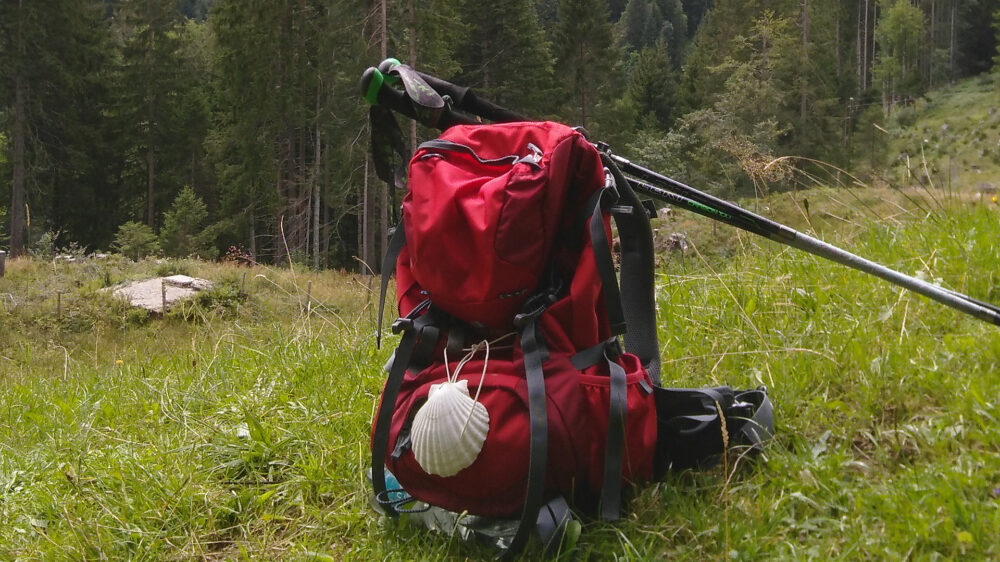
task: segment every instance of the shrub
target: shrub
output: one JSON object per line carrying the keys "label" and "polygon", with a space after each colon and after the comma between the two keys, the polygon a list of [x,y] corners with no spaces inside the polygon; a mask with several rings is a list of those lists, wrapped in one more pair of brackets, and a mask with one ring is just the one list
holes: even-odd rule
{"label": "shrub", "polygon": [[203,224],[208,214],[205,203],[197,196],[192,188],[186,186],[178,195],[171,207],[164,215],[163,227],[161,233],[161,244],[167,255],[173,257],[190,257],[195,256],[206,259],[214,259],[218,252],[214,245],[214,231],[204,229]]}
{"label": "shrub", "polygon": [[119,227],[112,244],[114,250],[130,258],[138,260],[158,252],[160,248],[157,237],[152,228],[145,224],[133,221],[129,221]]}

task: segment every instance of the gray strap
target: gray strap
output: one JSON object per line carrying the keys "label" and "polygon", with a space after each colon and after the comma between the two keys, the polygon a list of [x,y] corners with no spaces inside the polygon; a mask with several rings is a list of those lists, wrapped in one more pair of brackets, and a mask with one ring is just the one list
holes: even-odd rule
{"label": "gray strap", "polygon": [[598,272],[601,282],[610,327],[612,335],[620,335],[626,332],[627,328],[623,313],[621,295],[610,249],[610,245],[604,225],[602,202],[607,194],[613,193],[610,189],[605,188],[593,194],[588,202],[588,207],[591,211],[588,227]]}
{"label": "gray strap", "polygon": [[536,320],[531,320],[524,328],[521,335],[521,344],[524,355],[524,363],[527,387],[530,424],[530,438],[529,461],[524,509],[515,535],[504,555],[508,557],[519,552],[524,548],[531,533],[535,528],[543,502],[548,445],[547,409],[544,376],[540,346],[541,337]]}
{"label": "gray strap", "polygon": [[613,212],[618,231],[621,247],[621,306],[629,329],[624,337],[625,349],[638,357],[655,385],[660,385],[660,353],[657,335],[654,271],[654,253],[652,231],[648,215],[642,211],[643,207],[641,202],[632,190],[628,181],[607,154],[601,153],[602,161],[614,178],[621,201],[624,205],[631,207],[632,212]]}
{"label": "gray strap", "polygon": [[624,444],[626,427],[627,405],[626,373],[620,365],[607,357],[607,361],[610,371],[610,391],[609,420],[605,450],[605,458],[601,500],[601,518],[607,521],[614,521],[619,519],[621,506],[622,486],[622,474],[624,454]]}

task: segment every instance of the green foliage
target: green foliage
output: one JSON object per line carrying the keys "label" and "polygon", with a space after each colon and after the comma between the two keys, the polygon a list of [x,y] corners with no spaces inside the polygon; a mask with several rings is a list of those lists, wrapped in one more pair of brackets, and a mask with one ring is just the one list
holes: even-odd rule
{"label": "green foliage", "polygon": [[[120,224],[139,219],[154,227],[184,186],[191,186],[203,199],[219,248],[243,245],[260,261],[287,263],[289,254],[312,264],[354,266],[363,221],[375,222],[380,210],[363,209],[365,178],[366,113],[356,90],[360,71],[381,59],[381,3],[346,0],[259,3],[230,0],[55,0],[0,3],[0,69],[0,173],[12,180],[15,124],[24,143],[24,177],[16,191],[0,190],[0,203],[13,221],[23,226],[22,193],[32,211],[34,236],[51,229],[87,248],[107,248]],[[522,0],[502,2],[388,0],[385,44],[389,55],[408,62],[412,53],[417,68],[475,89],[477,94],[528,116],[585,124],[595,137],[620,148],[631,144],[688,147],[667,158],[713,189],[744,192],[750,188],[746,156],[803,155],[848,169],[851,153],[865,166],[876,159],[859,150],[872,120],[861,114],[884,94],[884,108],[896,111],[930,88],[988,68],[996,52],[995,3],[983,1],[661,0]],[[736,38],[753,39],[766,13],[786,25],[776,44],[745,49]],[[994,150],[980,147],[982,163],[998,157]],[[437,132],[417,127],[418,143]],[[781,93],[762,100],[754,87]]]}
{"label": "green foliage", "polygon": [[560,0],[558,7],[558,24],[555,31],[555,53],[560,74],[565,80],[562,85],[568,98],[572,101],[574,123],[584,127],[593,126],[591,119],[596,105],[602,96],[602,91],[610,83],[616,82],[610,77],[614,55],[612,48],[612,26],[608,20],[607,3],[601,0]]}
{"label": "green foliage", "polygon": [[689,39],[688,17],[680,0],[629,0],[627,5],[616,27],[619,43],[629,51],[640,50],[660,46],[666,48],[669,59],[679,68],[679,63],[683,58],[683,50]]}
{"label": "green foliage", "polygon": [[120,226],[115,236],[111,246],[114,251],[135,260],[139,260],[151,255],[157,254],[160,250],[159,238],[147,224],[132,221],[128,221]]}
{"label": "green foliage", "polygon": [[767,166],[779,152],[779,138],[790,129],[782,112],[788,91],[778,70],[789,55],[791,40],[788,20],[776,16],[773,12],[765,11],[759,18],[755,19],[748,35],[737,35],[729,41],[726,60],[708,71],[723,82],[723,88],[708,107],[687,113],[678,121],[676,132],[682,139],[669,145],[684,152],[673,155],[672,160],[686,162],[696,183],[719,184],[720,175],[732,189],[745,192],[765,189],[765,182],[780,180],[786,171],[780,166]]}
{"label": "green foliage", "polygon": [[920,47],[924,39],[925,33],[923,11],[906,0],[885,0],[879,3],[883,8],[883,14],[876,27],[875,35],[880,47],[879,55],[874,68],[874,74],[881,80],[887,108],[893,108],[898,97],[905,99],[918,95],[923,87],[923,83],[919,66]]}
{"label": "green foliage", "polygon": [[160,234],[160,244],[166,254],[171,257],[200,257],[210,259],[214,258],[218,252],[214,245],[214,231],[204,228],[204,223],[208,215],[206,205],[195,193],[190,187],[185,187],[178,195],[171,207],[164,215],[163,224]]}
{"label": "green foliage", "polygon": [[993,67],[993,71],[996,72],[1000,71],[1000,8],[998,8],[993,14],[991,25],[995,35],[996,48],[995,53],[992,59]]}
{"label": "green foliage", "polygon": [[502,3],[465,2],[461,17],[470,27],[468,38],[458,51],[462,70],[455,78],[457,82],[475,88],[489,99],[505,107],[514,108],[521,114],[543,116],[552,114],[560,106],[552,52],[552,35],[540,25],[534,1],[529,0],[516,0]]}
{"label": "green foliage", "polygon": [[57,240],[59,236],[58,232],[48,230],[44,232],[34,240],[29,251],[32,256],[44,260],[51,260],[57,254]]}

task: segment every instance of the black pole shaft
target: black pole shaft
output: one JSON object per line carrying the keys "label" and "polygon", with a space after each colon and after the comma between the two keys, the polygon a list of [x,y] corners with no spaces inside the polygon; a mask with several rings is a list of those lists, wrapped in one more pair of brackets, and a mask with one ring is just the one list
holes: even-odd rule
{"label": "black pole shaft", "polygon": [[704,199],[718,201],[712,206],[678,193],[640,181],[630,180],[635,190],[682,208],[806,252],[875,276],[985,321],[1000,326],[1000,308],[904,274],[863,258],[815,238],[698,191],[674,180],[628,163],[623,171],[643,170],[645,179],[662,180],[653,182],[667,185],[673,189],[694,191]]}

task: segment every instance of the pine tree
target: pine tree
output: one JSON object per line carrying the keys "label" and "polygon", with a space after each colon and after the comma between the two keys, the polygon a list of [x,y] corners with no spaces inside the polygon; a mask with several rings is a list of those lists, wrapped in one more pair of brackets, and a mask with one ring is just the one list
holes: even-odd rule
{"label": "pine tree", "polygon": [[190,187],[185,187],[180,192],[169,210],[164,214],[163,225],[160,235],[160,245],[169,256],[176,257],[188,257],[195,256],[203,258],[214,258],[218,252],[214,245],[213,232],[204,228],[208,213],[205,203]]}
{"label": "pine tree", "polygon": [[600,0],[560,0],[558,13],[559,21],[556,33],[559,74],[568,78],[564,84],[569,96],[575,97],[574,118],[579,125],[587,127],[601,98],[603,86],[609,83],[609,76],[615,55],[612,49],[612,30],[605,3]]}
{"label": "pine tree", "polygon": [[918,64],[921,44],[924,36],[924,25],[923,12],[906,0],[886,0],[883,13],[876,26],[875,34],[879,49],[874,69],[874,75],[881,80],[884,113],[889,114],[901,98],[910,98],[921,93],[924,85]]}
{"label": "pine tree", "polygon": [[199,77],[185,55],[185,21],[175,0],[122,0],[116,7],[113,30],[120,39],[121,65],[117,68],[116,89],[119,95],[113,117],[119,129],[120,149],[127,157],[121,174],[130,185],[143,186],[143,191],[125,194],[136,217],[144,217],[146,223],[156,230],[159,205],[172,199],[182,185],[191,181],[192,157],[200,151],[208,123],[207,107],[200,98]]}
{"label": "pine tree", "polygon": [[106,65],[108,52],[102,39],[101,2],[97,0],[58,0],[45,4],[20,0],[0,4],[0,65],[7,71],[0,74],[0,112],[11,116],[6,121],[12,186],[9,203],[11,253],[17,255],[28,245],[28,209],[33,210],[38,234],[55,219],[67,221],[65,226],[81,237],[74,239],[87,244],[96,242],[103,227],[93,218],[103,210],[100,200],[105,191],[103,153],[105,146],[102,113],[105,107],[105,89],[101,71]]}
{"label": "pine tree", "polygon": [[550,41],[540,24],[533,0],[514,0],[509,2],[467,2],[462,8],[462,20],[470,26],[468,38],[458,51],[462,70],[456,77],[456,82],[474,88],[496,103],[528,116],[539,117],[550,115],[558,109]]}

